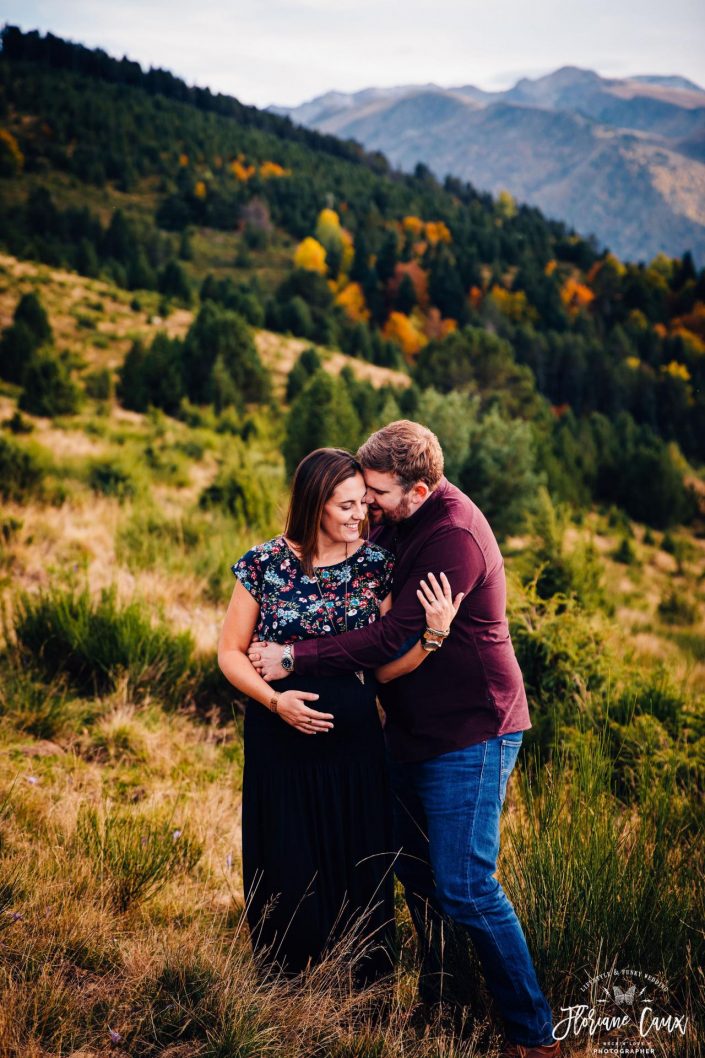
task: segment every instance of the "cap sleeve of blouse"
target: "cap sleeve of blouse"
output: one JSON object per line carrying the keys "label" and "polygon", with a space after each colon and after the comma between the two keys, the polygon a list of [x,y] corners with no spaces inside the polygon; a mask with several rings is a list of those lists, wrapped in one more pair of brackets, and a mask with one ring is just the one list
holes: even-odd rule
{"label": "cap sleeve of blouse", "polygon": [[263,589],[263,579],[262,556],[259,547],[254,547],[248,551],[236,562],[231,565],[231,571],[240,582],[258,603],[262,603]]}

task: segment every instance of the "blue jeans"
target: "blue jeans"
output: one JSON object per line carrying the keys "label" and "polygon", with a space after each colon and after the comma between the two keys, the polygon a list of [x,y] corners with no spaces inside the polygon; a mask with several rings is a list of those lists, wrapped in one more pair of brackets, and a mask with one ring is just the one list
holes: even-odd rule
{"label": "blue jeans", "polygon": [[539,985],[522,929],[512,905],[495,876],[499,848],[500,816],[508,780],[521,746],[522,732],[504,735],[423,761],[410,763],[388,762],[393,795],[395,848],[400,850],[396,867],[422,947],[425,971],[442,972],[442,960],[438,960],[438,943],[429,934],[441,934],[443,918],[466,929],[474,946],[490,992],[505,1023],[509,1041],[527,1046],[553,1043],[551,1010]]}

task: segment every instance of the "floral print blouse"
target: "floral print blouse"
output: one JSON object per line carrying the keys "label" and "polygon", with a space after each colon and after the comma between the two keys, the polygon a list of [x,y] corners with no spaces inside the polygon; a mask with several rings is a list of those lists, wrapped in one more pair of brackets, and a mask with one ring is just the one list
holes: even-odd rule
{"label": "floral print blouse", "polygon": [[346,560],[315,569],[315,576],[310,577],[305,574],[299,560],[281,535],[248,550],[230,569],[260,605],[260,616],[256,631],[260,639],[285,643],[346,632],[345,597],[346,583],[348,592],[347,631],[368,625],[377,619],[381,602],[391,591],[394,560],[390,552],[372,542],[366,542]]}

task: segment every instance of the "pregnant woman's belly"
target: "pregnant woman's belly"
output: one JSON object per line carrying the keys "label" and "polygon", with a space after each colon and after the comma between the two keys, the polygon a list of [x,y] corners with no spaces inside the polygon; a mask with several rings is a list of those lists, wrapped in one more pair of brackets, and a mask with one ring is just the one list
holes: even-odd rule
{"label": "pregnant woman's belly", "polygon": [[354,673],[329,677],[318,677],[294,675],[271,683],[272,692],[294,690],[316,693],[320,696],[317,701],[306,701],[310,708],[333,715],[333,729],[327,732],[308,735],[301,733],[262,705],[250,699],[247,704],[245,720],[245,749],[248,761],[252,764],[254,756],[261,761],[263,753],[269,756],[270,762],[278,757],[284,762],[324,760],[373,752],[383,752],[383,736],[376,704],[376,683],[371,674],[366,674],[364,685]]}

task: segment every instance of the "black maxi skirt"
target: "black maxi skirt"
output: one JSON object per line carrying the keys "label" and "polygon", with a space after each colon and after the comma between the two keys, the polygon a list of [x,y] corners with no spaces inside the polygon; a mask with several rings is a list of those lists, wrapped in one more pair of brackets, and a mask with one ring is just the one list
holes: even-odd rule
{"label": "black maxi skirt", "polygon": [[334,714],[334,728],[326,733],[303,735],[256,701],[247,702],[244,730],[245,753],[242,824],[243,870],[248,921],[253,947],[266,966],[293,974],[320,960],[343,935],[354,936],[353,952],[366,951],[353,973],[358,985],[375,980],[392,969],[394,855],[392,849],[390,798],[384,758],[383,734],[376,706],[374,678],[368,673],[364,684],[353,673],[328,677],[292,677],[271,683],[272,691],[293,689],[319,693],[319,701],[308,703],[312,708]]}

